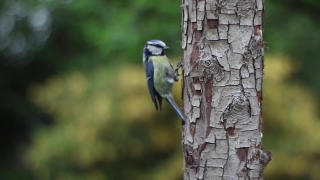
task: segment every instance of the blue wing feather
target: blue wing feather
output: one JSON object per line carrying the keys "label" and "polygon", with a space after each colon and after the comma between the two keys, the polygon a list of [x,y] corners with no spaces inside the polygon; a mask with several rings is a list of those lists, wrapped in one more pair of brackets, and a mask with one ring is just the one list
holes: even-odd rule
{"label": "blue wing feather", "polygon": [[147,83],[150,95],[153,102],[157,110],[158,110],[158,104],[157,100],[159,101],[160,109],[161,111],[161,104],[162,98],[155,89],[154,86],[154,68],[152,60],[148,60],[146,67],[146,69]]}

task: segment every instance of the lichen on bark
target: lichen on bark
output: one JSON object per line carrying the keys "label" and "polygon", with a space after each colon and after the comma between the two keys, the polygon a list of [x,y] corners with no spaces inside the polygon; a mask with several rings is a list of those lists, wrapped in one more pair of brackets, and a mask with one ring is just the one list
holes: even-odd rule
{"label": "lichen on bark", "polygon": [[264,60],[263,25],[264,0],[183,0],[181,5],[182,11],[182,47],[184,51],[183,93],[184,111],[187,118],[186,124],[183,128],[183,133],[184,175],[185,180],[206,179],[263,179],[263,170],[272,157],[271,152],[263,153],[262,148],[262,133],[263,123],[261,107],[262,99],[262,87]]}

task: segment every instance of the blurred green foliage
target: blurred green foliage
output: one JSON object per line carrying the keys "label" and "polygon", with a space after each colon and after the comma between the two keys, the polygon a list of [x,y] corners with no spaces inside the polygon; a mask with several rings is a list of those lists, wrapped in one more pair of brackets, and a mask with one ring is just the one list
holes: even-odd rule
{"label": "blurred green foliage", "polygon": [[[144,0],[127,1],[123,0],[84,0],[80,1],[64,0],[6,0],[0,2],[0,112],[1,116],[0,127],[0,179],[52,179],[56,180],[91,179],[138,179],[151,179],[155,180],[170,179],[182,179],[181,127],[179,119],[166,103],[162,112],[156,112],[148,94],[142,65],[142,48],[148,39],[161,39],[171,47],[167,54],[175,63],[182,58],[182,51],[180,47],[180,20],[181,16],[180,1],[165,0],[160,3]],[[265,179],[320,179],[320,135],[316,132],[320,128],[318,111],[319,105],[320,74],[318,57],[320,53],[317,49],[320,43],[319,22],[320,3],[315,0],[286,0],[282,1],[270,0],[266,2],[265,25],[265,41],[270,50],[267,53],[263,97],[263,113],[265,122],[264,135],[264,150],[272,150],[274,158],[266,168]],[[180,97],[180,82],[173,87],[176,99]]]}
{"label": "blurred green foliage", "polygon": [[[37,175],[37,179],[56,179],[71,177],[78,179],[107,179],[154,179],[159,175],[161,180],[171,172],[173,179],[181,176],[182,157],[180,143],[181,126],[179,120],[166,106],[162,114],[156,113],[152,104],[143,80],[145,75],[140,66],[134,65],[113,66],[117,71],[111,73],[113,78],[110,78],[109,66],[103,66],[94,69],[90,74],[84,74],[79,71],[71,72],[63,76],[56,76],[49,79],[43,84],[35,84],[31,86],[28,93],[30,100],[56,118],[57,126],[46,127],[34,133],[33,147],[27,150],[25,156],[29,168]],[[166,174],[158,174],[160,170]]]}

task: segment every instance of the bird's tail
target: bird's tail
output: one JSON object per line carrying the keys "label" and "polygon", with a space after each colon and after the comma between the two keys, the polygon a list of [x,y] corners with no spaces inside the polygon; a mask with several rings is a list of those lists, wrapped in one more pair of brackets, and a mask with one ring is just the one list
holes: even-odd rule
{"label": "bird's tail", "polygon": [[167,101],[172,107],[181,119],[182,123],[183,126],[185,123],[185,118],[183,114],[178,106],[175,102],[172,95],[168,95],[170,96],[166,96],[168,97],[164,99],[168,100]]}

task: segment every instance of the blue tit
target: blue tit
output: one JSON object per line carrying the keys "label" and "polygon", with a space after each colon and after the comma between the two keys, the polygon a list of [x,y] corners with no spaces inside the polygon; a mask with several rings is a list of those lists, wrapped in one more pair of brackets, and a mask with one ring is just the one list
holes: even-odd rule
{"label": "blue tit", "polygon": [[181,119],[184,126],[185,122],[185,119],[183,114],[177,104],[176,104],[172,95],[172,88],[174,83],[179,78],[175,75],[175,71],[170,61],[164,53],[168,48],[165,43],[159,40],[149,40],[146,44],[143,50],[143,64],[146,72],[147,84],[151,97],[156,109],[157,110],[162,108],[162,99],[165,99],[172,107]]}

